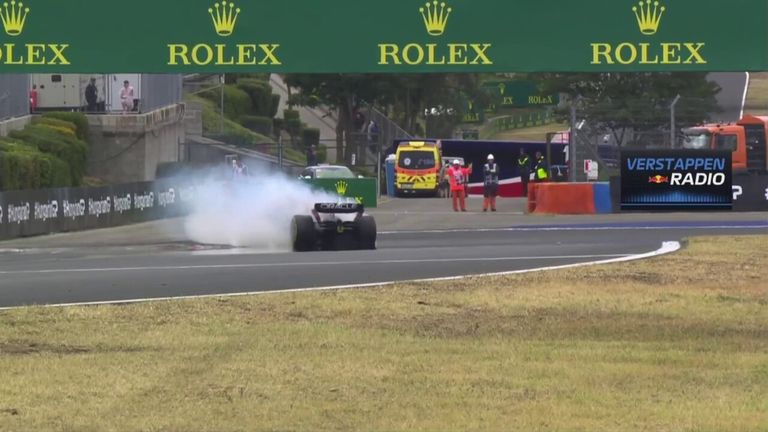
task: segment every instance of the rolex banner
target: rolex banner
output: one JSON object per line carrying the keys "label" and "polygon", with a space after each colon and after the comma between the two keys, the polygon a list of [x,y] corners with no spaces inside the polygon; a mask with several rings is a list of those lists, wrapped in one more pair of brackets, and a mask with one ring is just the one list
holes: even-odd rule
{"label": "rolex banner", "polygon": [[733,205],[731,152],[710,150],[639,150],[621,152],[621,210],[731,210]]}
{"label": "rolex banner", "polygon": [[567,1],[517,0],[336,0],[325,2],[313,0],[274,1],[232,0],[102,0],[4,0],[0,8],[0,73],[50,72],[59,73],[315,72],[319,73],[380,72],[671,71],[768,71],[768,1],[762,0],[701,1],[697,0],[595,0]]}
{"label": "rolex banner", "polygon": [[313,179],[302,180],[313,188],[322,190],[339,197],[354,199],[357,203],[362,204],[366,208],[377,207],[377,190],[375,178],[356,178],[354,179]]}

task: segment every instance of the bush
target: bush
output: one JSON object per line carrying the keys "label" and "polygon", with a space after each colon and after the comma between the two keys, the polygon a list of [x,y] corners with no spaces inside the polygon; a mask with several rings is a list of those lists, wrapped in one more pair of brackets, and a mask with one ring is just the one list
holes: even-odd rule
{"label": "bush", "polygon": [[32,124],[26,126],[23,130],[11,132],[10,137],[28,144],[45,153],[48,153],[62,160],[68,164],[71,176],[71,184],[75,186],[79,186],[86,171],[87,157],[87,144],[75,137],[63,133],[54,127],[42,124]]}
{"label": "bush", "polygon": [[35,117],[32,122],[35,124],[40,124],[45,125],[51,127],[69,131],[71,136],[77,136],[77,126],[73,123],[69,121],[59,119],[52,117]]}
{"label": "bush", "polygon": [[241,124],[248,129],[263,135],[269,136],[272,135],[273,128],[273,124],[272,119],[268,117],[258,116],[242,116],[240,122]]}
{"label": "bush", "polygon": [[318,146],[320,141],[320,130],[315,128],[306,128],[301,131],[301,139],[302,145],[307,148],[312,145]]}
{"label": "bush", "polygon": [[272,119],[273,125],[273,130],[275,133],[275,135],[279,135],[280,133],[284,128],[284,119],[280,118],[274,118]]}
{"label": "bush", "polygon": [[272,90],[268,83],[252,79],[245,79],[238,82],[238,87],[249,95],[252,103],[252,114],[265,117],[273,117],[276,113],[276,106],[273,111],[273,96],[277,96],[279,104],[279,95],[273,95]]}
{"label": "bush", "polygon": [[323,145],[319,145],[317,148],[317,159],[318,163],[327,163],[327,147]]}
{"label": "bush", "polygon": [[291,120],[299,120],[300,116],[299,111],[290,109],[285,109],[283,112],[283,117],[286,121]]}
{"label": "bush", "polygon": [[89,126],[87,118],[84,114],[75,112],[50,112],[43,114],[42,119],[56,119],[65,121],[75,125],[76,127],[76,137],[81,140],[87,143],[89,140]]}
{"label": "bush", "polygon": [[284,124],[285,129],[292,137],[296,137],[300,134],[302,125],[300,120],[291,118],[292,119],[285,119]]}
{"label": "bush", "polygon": [[43,153],[31,146],[22,143],[7,141],[0,141],[0,190],[13,190],[32,189],[71,186],[71,175],[68,164],[52,155]]}
{"label": "bush", "polygon": [[[252,104],[250,96],[244,91],[234,85],[226,85],[224,88],[224,112],[225,116],[231,119],[237,119],[243,115],[248,115],[252,109]],[[204,98],[214,103],[217,110],[220,110],[221,94],[221,87],[204,91],[200,95]]]}

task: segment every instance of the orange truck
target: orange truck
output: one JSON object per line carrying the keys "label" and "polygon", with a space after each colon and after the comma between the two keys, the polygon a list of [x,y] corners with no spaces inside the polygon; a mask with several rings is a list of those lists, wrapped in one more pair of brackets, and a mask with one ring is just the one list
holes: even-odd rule
{"label": "orange truck", "polygon": [[727,149],[732,151],[732,167],[734,172],[749,172],[764,173],[768,172],[768,152],[766,148],[768,140],[768,116],[760,116],[746,115],[735,123],[719,124],[709,124],[683,129],[684,136],[682,142],[683,148],[698,149],[710,149],[723,150]]}

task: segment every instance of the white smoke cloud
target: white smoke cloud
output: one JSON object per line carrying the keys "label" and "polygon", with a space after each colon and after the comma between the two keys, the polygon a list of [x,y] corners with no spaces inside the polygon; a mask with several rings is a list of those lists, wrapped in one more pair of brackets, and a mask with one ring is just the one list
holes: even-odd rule
{"label": "white smoke cloud", "polygon": [[225,245],[254,248],[271,251],[290,250],[290,221],[294,214],[308,214],[316,202],[328,201],[335,202],[338,198],[327,193],[314,190],[297,180],[288,178],[281,174],[261,174],[255,177],[247,177],[232,181],[210,180],[198,185],[190,214],[185,221],[185,230],[189,240],[200,243]]}

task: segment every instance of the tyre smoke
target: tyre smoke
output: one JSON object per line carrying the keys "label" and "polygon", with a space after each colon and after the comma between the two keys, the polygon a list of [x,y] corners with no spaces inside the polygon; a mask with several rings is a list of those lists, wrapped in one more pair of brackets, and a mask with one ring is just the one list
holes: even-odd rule
{"label": "tyre smoke", "polygon": [[299,181],[280,174],[265,174],[254,177],[244,177],[230,181],[212,180],[201,183],[197,188],[189,216],[185,219],[185,231],[189,240],[200,243],[255,248],[270,251],[291,250],[290,229],[291,218],[297,214],[308,214],[316,202],[327,201],[335,202],[338,197],[312,189]]}

